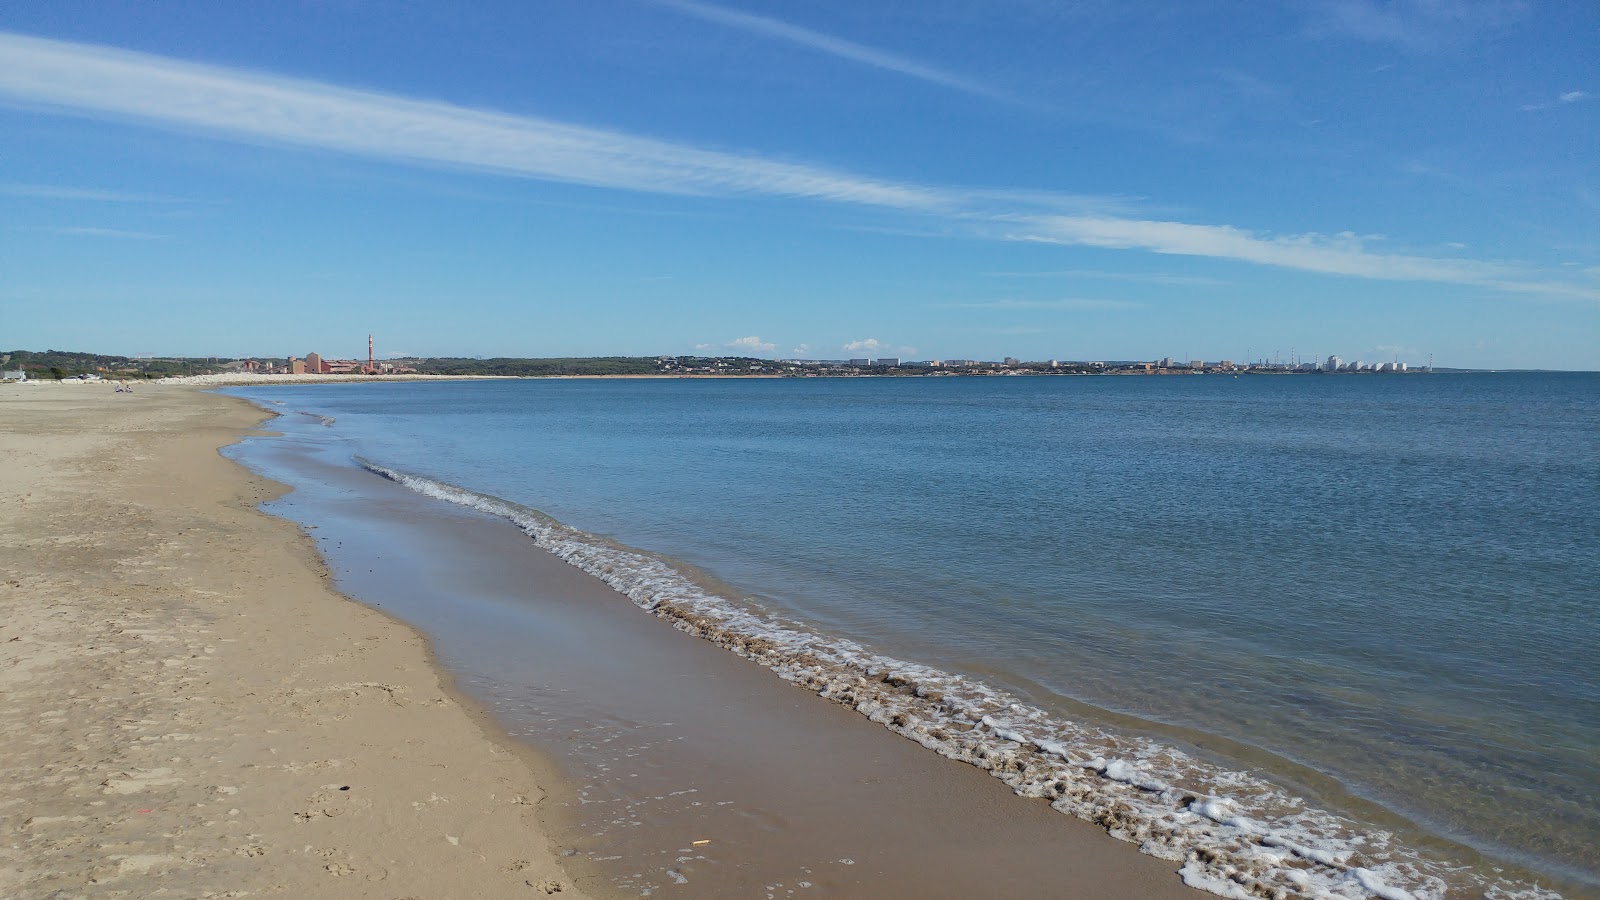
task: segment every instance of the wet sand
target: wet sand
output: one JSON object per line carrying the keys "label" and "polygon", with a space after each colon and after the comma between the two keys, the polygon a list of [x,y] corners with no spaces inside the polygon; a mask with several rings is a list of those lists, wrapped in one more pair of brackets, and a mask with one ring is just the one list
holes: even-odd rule
{"label": "wet sand", "polygon": [[558,780],[541,757],[506,739],[448,689],[417,632],[332,591],[324,564],[294,525],[256,510],[282,488],[251,475],[216,453],[263,417],[241,402],[184,388],[141,385],[130,395],[105,384],[0,385],[0,579],[0,897],[451,897],[582,896],[558,864],[538,815],[544,785]]}
{"label": "wet sand", "polygon": [[417,495],[352,465],[335,432],[309,422],[280,421],[287,437],[252,443],[239,451],[254,465],[298,488],[268,508],[309,526],[341,590],[421,628],[462,689],[488,707],[509,732],[551,753],[571,783],[552,789],[549,825],[578,884],[595,895],[933,897],[998,896],[1195,897],[1168,863],[1143,855],[1094,826],[1059,814],[1042,801],[1022,799],[976,768],[945,759],[707,642],[673,630],[597,580],[546,553],[508,523]]}

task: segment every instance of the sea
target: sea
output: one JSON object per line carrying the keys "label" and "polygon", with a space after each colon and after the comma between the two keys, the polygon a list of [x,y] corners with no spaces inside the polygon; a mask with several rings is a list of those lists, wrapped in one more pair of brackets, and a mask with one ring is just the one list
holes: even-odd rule
{"label": "sea", "polygon": [[526,533],[526,553],[552,552],[609,584],[640,607],[948,757],[968,762],[1179,867],[1186,883],[1222,896],[1537,897],[1600,894],[1600,373],[1473,374],[617,379],[571,379],[283,385],[226,389],[283,415],[282,424],[330,443],[341,463],[433,499],[493,514]]}

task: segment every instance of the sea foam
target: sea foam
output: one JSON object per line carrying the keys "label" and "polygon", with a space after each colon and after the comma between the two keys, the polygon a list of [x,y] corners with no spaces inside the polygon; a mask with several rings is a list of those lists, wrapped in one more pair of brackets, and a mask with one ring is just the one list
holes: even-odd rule
{"label": "sea foam", "polygon": [[1137,844],[1143,853],[1178,863],[1184,884],[1221,896],[1239,898],[1382,898],[1386,900],[1432,900],[1466,892],[1493,898],[1559,898],[1554,892],[1432,859],[1400,843],[1393,834],[1317,808],[1259,777],[1193,758],[1175,747],[1050,714],[975,679],[875,653],[854,641],[823,634],[708,591],[659,558],[567,526],[529,507],[357,458],[364,468],[416,492],[510,520],[543,548],[597,578],[672,625],[768,667],[784,679],[856,711],[931,750],[990,772],[1022,796],[1046,799],[1055,810],[1101,825],[1112,836]]}

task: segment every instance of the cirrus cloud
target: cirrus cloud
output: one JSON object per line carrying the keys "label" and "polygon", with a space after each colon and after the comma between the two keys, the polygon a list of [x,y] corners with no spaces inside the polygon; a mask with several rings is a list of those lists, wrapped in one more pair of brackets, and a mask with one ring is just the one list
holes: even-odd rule
{"label": "cirrus cloud", "polygon": [[[308,148],[404,163],[655,194],[777,197],[866,207],[928,217],[964,235],[1212,258],[1344,277],[1475,286],[1501,292],[1600,300],[1600,292],[1553,272],[1520,265],[1374,251],[1349,235],[1271,235],[1233,226],[1166,221],[1119,214],[1064,211],[1061,206],[1094,207],[1083,198],[1018,191],[973,190],[920,185],[743,153],[712,150],[531,116],[495,112],[170,59],[152,55],[0,32],[0,103],[274,146]],[[1559,103],[1587,99],[1585,91],[1570,91]]]}

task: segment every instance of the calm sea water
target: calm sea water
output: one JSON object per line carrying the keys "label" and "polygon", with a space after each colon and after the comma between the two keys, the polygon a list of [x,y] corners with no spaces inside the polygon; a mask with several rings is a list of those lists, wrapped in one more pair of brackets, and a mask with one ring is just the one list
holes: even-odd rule
{"label": "calm sea water", "polygon": [[1511,374],[1367,377],[1138,377],[508,382],[309,385],[232,392],[334,419],[334,430],[367,460],[532,507],[570,526],[689,563],[770,611],[894,656],[976,678],[1049,712],[1080,718],[1102,709],[1123,726],[1152,732],[1318,793],[1318,772],[1338,783],[1317,799],[1356,816],[1393,812],[1436,836],[1593,888],[1600,884],[1600,640],[1600,375]]}

